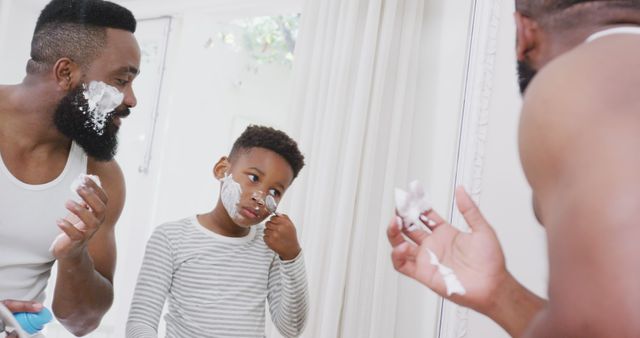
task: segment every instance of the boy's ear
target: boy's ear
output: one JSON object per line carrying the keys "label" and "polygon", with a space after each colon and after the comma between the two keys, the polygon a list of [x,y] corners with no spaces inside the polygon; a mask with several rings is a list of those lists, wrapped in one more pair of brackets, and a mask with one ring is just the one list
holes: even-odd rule
{"label": "boy's ear", "polygon": [[229,172],[231,165],[229,161],[228,157],[224,156],[218,160],[213,169],[213,173],[215,178],[219,180],[225,177],[225,174]]}

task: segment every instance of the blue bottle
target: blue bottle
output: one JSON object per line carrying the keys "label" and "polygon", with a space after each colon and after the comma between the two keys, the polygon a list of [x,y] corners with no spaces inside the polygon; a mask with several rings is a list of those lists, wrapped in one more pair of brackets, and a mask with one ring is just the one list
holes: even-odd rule
{"label": "blue bottle", "polygon": [[50,322],[53,318],[51,313],[48,309],[44,308],[39,312],[35,313],[23,312],[13,313],[16,319],[25,332],[30,334],[34,334],[38,332],[43,329],[44,325]]}

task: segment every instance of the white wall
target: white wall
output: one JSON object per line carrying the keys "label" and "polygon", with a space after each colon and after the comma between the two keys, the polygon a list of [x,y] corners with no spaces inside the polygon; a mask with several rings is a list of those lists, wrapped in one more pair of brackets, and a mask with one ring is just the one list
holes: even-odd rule
{"label": "white wall", "polygon": [[30,45],[38,14],[42,7],[40,4],[43,0],[25,0],[21,1],[9,0],[1,0],[0,7],[0,59],[3,63],[0,67],[0,78],[3,84],[11,84],[20,82],[23,78],[25,74],[26,63],[29,58]]}

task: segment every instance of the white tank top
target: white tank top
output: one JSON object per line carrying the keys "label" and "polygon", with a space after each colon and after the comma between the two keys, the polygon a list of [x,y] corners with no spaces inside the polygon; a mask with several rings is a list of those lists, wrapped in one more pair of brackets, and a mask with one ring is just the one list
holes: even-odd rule
{"label": "white tank top", "polygon": [[597,39],[607,36],[619,34],[631,34],[640,35],[640,27],[636,26],[618,26],[620,27],[615,27],[607,29],[597,32],[593,34],[587,38],[586,42],[591,42]]}
{"label": "white tank top", "polygon": [[45,290],[54,258],[49,250],[51,244],[61,231],[55,222],[69,213],[64,206],[65,202],[73,197],[70,187],[75,178],[87,170],[87,157],[84,151],[73,142],[71,147],[66,165],[60,175],[48,183],[36,185],[27,184],[14,177],[5,165],[0,154],[0,300],[7,299],[44,301]]}

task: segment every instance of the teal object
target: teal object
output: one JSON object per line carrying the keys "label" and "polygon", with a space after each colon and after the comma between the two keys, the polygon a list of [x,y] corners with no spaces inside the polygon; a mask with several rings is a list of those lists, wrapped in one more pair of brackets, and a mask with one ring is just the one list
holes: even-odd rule
{"label": "teal object", "polygon": [[43,308],[40,312],[35,313],[23,312],[13,313],[16,319],[24,331],[30,334],[36,333],[43,329],[44,325],[52,321],[53,317],[51,312],[47,308]]}

